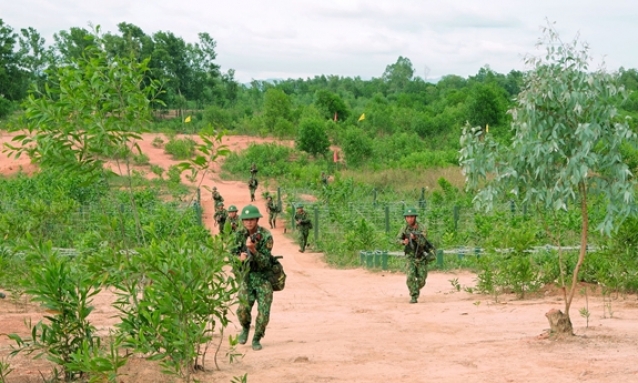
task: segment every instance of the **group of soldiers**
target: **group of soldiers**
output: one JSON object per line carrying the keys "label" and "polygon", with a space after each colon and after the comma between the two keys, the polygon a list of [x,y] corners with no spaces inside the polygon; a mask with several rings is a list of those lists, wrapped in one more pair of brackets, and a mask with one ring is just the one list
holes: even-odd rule
{"label": "group of soldiers", "polygon": [[[259,219],[263,217],[258,208],[251,204],[244,207],[238,215],[236,206],[231,205],[226,212],[223,206],[223,199],[214,186],[212,196],[216,206],[215,221],[220,228],[220,233],[224,233],[224,225],[229,221],[233,239],[231,253],[238,257],[243,271],[239,289],[239,301],[237,315],[242,329],[237,339],[240,344],[245,344],[249,336],[252,320],[252,309],[256,301],[258,311],[252,343],[253,350],[262,350],[261,340],[265,335],[270,316],[270,311],[273,300],[273,288],[272,277],[275,258],[272,252],[274,241],[271,231],[259,225]],[[434,260],[434,248],[428,240],[426,227],[417,221],[417,209],[410,207],[403,212],[405,223],[397,237],[397,242],[404,246],[406,261],[406,282],[410,295],[410,303],[417,303],[421,289],[425,286],[427,275],[427,265]],[[294,218],[299,237],[299,252],[305,252],[309,232],[313,226],[302,204],[296,204]],[[276,219],[280,206],[274,202],[272,196],[268,195],[266,207],[269,214],[269,224],[271,229],[276,228]],[[254,163],[251,169],[251,180],[255,178],[256,168]],[[251,188],[251,202],[254,202],[254,190]],[[322,172],[322,182],[328,183]]]}

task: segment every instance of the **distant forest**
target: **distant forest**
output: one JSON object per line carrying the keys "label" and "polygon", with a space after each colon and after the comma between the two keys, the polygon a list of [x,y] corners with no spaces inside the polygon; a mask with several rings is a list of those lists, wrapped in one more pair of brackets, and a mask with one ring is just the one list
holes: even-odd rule
{"label": "distant forest", "polygon": [[[112,57],[134,57],[138,60],[148,60],[148,80],[158,80],[163,86],[156,105],[157,127],[179,130],[185,130],[184,117],[191,116],[188,128],[194,130],[208,125],[231,132],[296,139],[302,126],[310,121],[322,126],[331,140],[342,147],[351,165],[386,167],[401,166],[413,161],[425,161],[426,153],[437,153],[434,165],[456,164],[461,129],[466,124],[485,127],[498,139],[507,139],[510,133],[508,112],[524,82],[525,72],[513,70],[506,74],[497,73],[487,66],[480,69],[476,75],[465,78],[452,74],[443,77],[435,84],[414,76],[415,70],[409,58],[401,57],[389,65],[379,77],[368,80],[330,75],[318,75],[313,78],[265,81],[253,80],[249,85],[235,81],[233,68],[224,73],[216,63],[216,41],[207,33],[200,33],[198,42],[190,43],[168,31],[160,31],[148,36],[141,28],[129,23],[119,23],[117,33],[97,33],[92,30],[75,27],[56,33],[50,45],[33,27],[15,30],[0,19],[0,118],[19,115],[23,101],[30,93],[36,96],[44,89],[56,87],[56,71],[81,59],[87,47],[98,47]],[[619,115],[633,117],[630,124],[635,131],[638,112],[638,70],[621,68],[617,73],[617,81],[631,93],[628,99],[618,101]],[[176,109],[179,117],[170,121],[160,118],[162,114],[174,116]]]}

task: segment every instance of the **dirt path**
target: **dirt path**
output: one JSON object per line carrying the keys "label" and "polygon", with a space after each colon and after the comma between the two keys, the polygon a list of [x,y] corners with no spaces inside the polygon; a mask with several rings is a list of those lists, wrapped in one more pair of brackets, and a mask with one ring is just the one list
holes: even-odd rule
{"label": "dirt path", "polygon": [[[463,285],[474,285],[474,275],[466,272],[453,273],[431,272],[418,304],[410,305],[404,275],[400,273],[370,272],[363,269],[339,270],[328,268],[319,253],[297,253],[297,246],[283,231],[283,223],[278,223],[277,229],[272,230],[275,241],[274,253],[284,255],[283,261],[288,277],[286,289],[275,294],[270,323],[262,343],[264,350],[255,353],[248,344],[238,348],[245,356],[241,361],[230,364],[224,356],[228,346],[225,341],[217,359],[222,371],[208,372],[197,377],[205,382],[230,382],[233,377],[248,373],[248,382],[463,382],[638,382],[636,347],[638,343],[638,302],[635,296],[621,297],[606,305],[600,297],[589,297],[589,328],[577,311],[585,306],[584,297],[577,297],[572,307],[572,318],[577,336],[565,341],[552,341],[542,335],[548,324],[543,314],[553,308],[563,308],[560,296],[552,294],[539,298],[520,301],[511,296],[500,296],[498,304],[490,297],[455,291],[449,281],[455,278]],[[245,182],[221,182],[213,175],[204,180],[204,185],[217,186],[227,205],[234,204],[240,208],[249,203],[249,193]],[[152,382],[168,380],[146,364],[132,361],[126,381]],[[13,327],[27,315],[37,320],[36,312],[17,313],[3,299],[0,303],[3,328],[0,332],[21,331]],[[150,145],[153,136],[146,136],[142,148],[152,163],[167,166],[173,163],[163,151]],[[95,319],[98,326],[109,327],[114,321],[108,300],[99,300]],[[24,381],[26,375],[37,381],[37,370],[24,361],[8,381]],[[224,142],[233,150],[244,149],[252,139],[241,137],[227,137]],[[210,193],[202,192],[207,226],[212,226],[212,205]],[[260,198],[255,204],[265,213],[265,201]],[[226,332],[237,333],[236,323]],[[212,357],[205,364],[213,366]]]}

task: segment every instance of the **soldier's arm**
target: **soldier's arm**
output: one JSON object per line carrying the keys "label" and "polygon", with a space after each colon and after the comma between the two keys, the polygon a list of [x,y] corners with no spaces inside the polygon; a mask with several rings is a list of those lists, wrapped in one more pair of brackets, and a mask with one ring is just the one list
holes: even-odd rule
{"label": "soldier's arm", "polygon": [[252,259],[260,269],[266,269],[270,267],[272,263],[272,253],[271,253],[274,243],[273,237],[267,233],[262,240],[257,244],[256,253],[252,255]]}

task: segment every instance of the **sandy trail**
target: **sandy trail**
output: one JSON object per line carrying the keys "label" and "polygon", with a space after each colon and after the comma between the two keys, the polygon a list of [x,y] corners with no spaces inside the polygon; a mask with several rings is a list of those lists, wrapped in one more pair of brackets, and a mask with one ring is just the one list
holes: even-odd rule
{"label": "sandy trail", "polygon": [[[197,377],[205,382],[228,382],[234,377],[248,373],[248,382],[460,382],[637,382],[636,346],[638,342],[638,303],[636,296],[620,297],[607,304],[598,296],[589,296],[589,328],[577,311],[585,305],[584,297],[576,297],[571,314],[577,336],[565,341],[552,341],[541,335],[549,325],[543,314],[553,308],[563,308],[561,297],[555,294],[519,301],[512,296],[500,296],[497,304],[492,297],[454,291],[450,280],[456,278],[463,285],[474,285],[474,274],[466,272],[451,273],[431,272],[418,304],[411,306],[403,273],[373,272],[362,269],[338,270],[327,267],[319,253],[299,253],[289,234],[283,234],[284,223],[280,220],[272,232],[275,240],[274,253],[284,255],[283,263],[288,275],[286,290],[275,293],[270,323],[262,343],[264,349],[255,353],[248,344],[238,348],[245,356],[241,361],[230,364],[224,354],[228,349],[225,341],[218,357],[221,371],[209,371]],[[203,180],[205,186],[217,186],[227,205],[245,206],[250,200],[246,182],[221,182],[214,173]],[[22,320],[27,316],[37,320],[40,314],[32,307],[26,311],[1,299],[2,332],[23,332]],[[132,359],[123,381],[138,382],[170,381],[147,363]],[[36,365],[26,359],[19,359],[8,382],[39,381]],[[141,147],[153,163],[166,168],[174,162],[160,149],[151,146],[154,135],[146,135]],[[96,300],[95,324],[106,329],[114,323],[108,298]],[[233,150],[241,150],[255,139],[244,137],[225,137],[224,142]],[[212,228],[212,204],[210,192],[201,192],[206,224]],[[1,159],[0,169],[17,166],[9,160]],[[265,201],[259,197],[256,204],[265,214]],[[228,328],[226,334],[238,332],[235,324]],[[2,340],[2,355],[6,355],[7,341]],[[212,357],[206,361],[208,368],[213,367]],[[614,316],[609,315],[610,304]]]}

